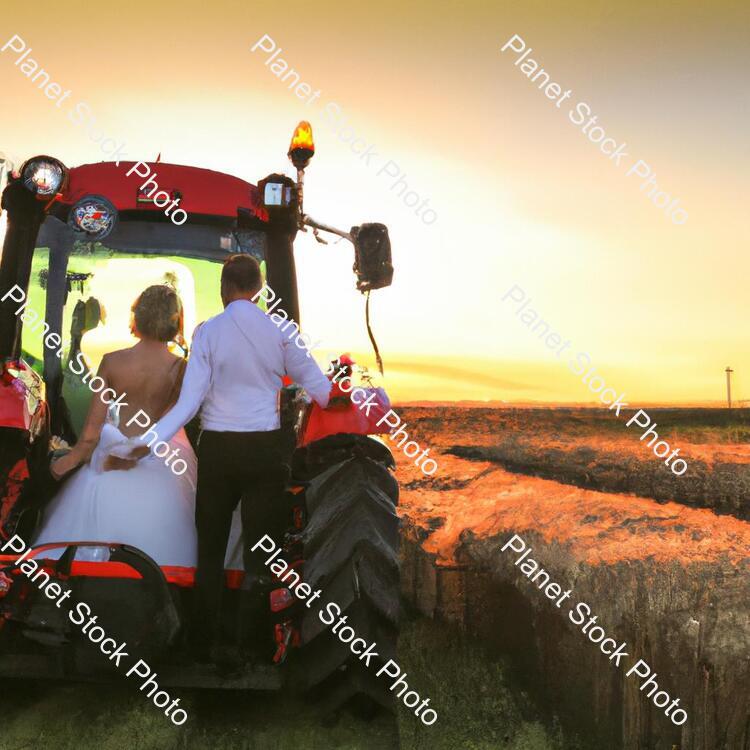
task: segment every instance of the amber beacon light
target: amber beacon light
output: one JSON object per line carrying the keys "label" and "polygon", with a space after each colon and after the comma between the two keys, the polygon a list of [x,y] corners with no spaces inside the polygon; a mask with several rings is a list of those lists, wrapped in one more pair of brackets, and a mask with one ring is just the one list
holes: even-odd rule
{"label": "amber beacon light", "polygon": [[304,211],[303,206],[304,172],[315,152],[311,123],[302,120],[296,127],[289,146],[288,156],[297,171],[298,223],[299,228],[304,230]]}
{"label": "amber beacon light", "polygon": [[297,170],[302,170],[306,169],[315,151],[312,131],[312,127],[308,121],[301,121],[297,126],[295,130],[289,147],[288,156],[294,166]]}

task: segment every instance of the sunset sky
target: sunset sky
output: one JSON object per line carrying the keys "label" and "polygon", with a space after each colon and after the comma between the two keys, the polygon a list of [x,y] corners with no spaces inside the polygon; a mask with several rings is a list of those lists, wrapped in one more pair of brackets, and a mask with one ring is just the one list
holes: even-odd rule
{"label": "sunset sky", "polygon": [[[107,136],[126,141],[128,157],[209,167],[255,182],[272,171],[293,171],[285,156],[296,121],[307,118],[313,125],[317,149],[305,179],[306,210],[315,218],[345,228],[368,220],[389,225],[396,273],[392,287],[372,294],[372,321],[386,364],[386,386],[397,400],[497,399],[582,402],[593,399],[579,379],[516,316],[511,302],[500,299],[513,284],[524,289],[536,310],[575,352],[585,351],[609,385],[640,401],[689,402],[725,398],[725,366],[733,366],[735,398],[750,400],[750,258],[748,254],[748,27],[750,11],[734,3],[522,3],[354,3],[140,2],[95,5],[78,0],[62,4],[45,1],[4,9],[0,47],[16,33],[34,50],[30,54],[70,94],[70,103],[87,102]],[[344,242],[319,246],[308,233],[296,240],[303,327],[328,350],[350,350],[372,361],[364,323],[364,301],[354,288],[351,246]],[[21,159],[46,152],[73,166],[105,158],[83,130],[67,120],[68,106],[56,107],[15,67],[16,53],[0,53],[0,85],[3,96],[0,150]],[[530,54],[571,97],[558,109],[500,48],[516,33],[534,50]],[[306,105],[265,65],[266,53],[250,49],[265,33],[274,39],[285,61],[321,96]],[[568,111],[585,100],[607,133],[630,154],[619,168],[568,119]],[[639,190],[640,178],[625,173],[640,158],[651,166],[658,184],[690,213],[686,224],[678,227]],[[390,189],[396,179],[377,173],[389,160],[398,165],[406,182],[438,215],[429,227]],[[343,123],[377,151],[369,166],[336,136]],[[330,122],[331,101],[344,113],[339,125]]]}

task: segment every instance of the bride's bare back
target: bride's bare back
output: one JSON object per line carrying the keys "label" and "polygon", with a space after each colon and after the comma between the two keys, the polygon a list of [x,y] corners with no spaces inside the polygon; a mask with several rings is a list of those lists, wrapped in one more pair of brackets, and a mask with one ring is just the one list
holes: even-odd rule
{"label": "bride's bare back", "polygon": [[133,347],[106,354],[102,361],[99,374],[118,395],[126,394],[121,400],[119,427],[122,433],[128,437],[139,435],[145,431],[143,425],[145,421],[142,415],[128,427],[128,423],[140,410],[148,416],[153,424],[158,421],[174,402],[179,394],[183,370],[181,359],[169,352],[165,343],[151,340],[142,340]]}
{"label": "bride's bare back", "polygon": [[[133,315],[131,330],[140,340],[135,346],[107,354],[103,358],[97,374],[106,385],[93,396],[80,439],[69,453],[56,461],[51,469],[53,474],[60,477],[80,464],[89,460],[98,442],[108,411],[112,390],[119,398],[119,429],[127,438],[143,434],[145,428],[159,420],[178,398],[184,371],[184,361],[168,352],[168,341],[181,341],[183,315],[181,302],[175,290],[170,286],[157,284],[147,288],[139,295],[132,308]],[[137,462],[109,456],[104,470],[132,468]],[[138,420],[128,424],[138,414]]]}
{"label": "bride's bare back", "polygon": [[[105,388],[111,388],[120,398],[119,429],[127,438],[142,434],[146,423],[142,415],[128,427],[128,423],[140,410],[148,416],[153,424],[171,407],[178,397],[184,372],[183,360],[169,353],[166,343],[145,338],[129,349],[120,350],[104,355],[97,374],[105,383]],[[115,399],[103,388],[99,393],[93,395],[85,423],[79,439],[71,451],[53,464],[52,473],[59,478],[81,463],[88,461],[99,440],[100,433],[106,418],[109,402]],[[105,469],[125,469],[134,467],[136,462],[110,457]]]}

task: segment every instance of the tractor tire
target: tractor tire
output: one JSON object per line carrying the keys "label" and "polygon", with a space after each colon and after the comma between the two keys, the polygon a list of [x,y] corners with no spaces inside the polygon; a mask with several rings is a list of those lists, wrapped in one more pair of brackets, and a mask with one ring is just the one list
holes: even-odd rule
{"label": "tractor tire", "polygon": [[[390,452],[383,444],[364,436],[336,435],[297,451],[294,466],[304,479],[307,522],[301,537],[304,553],[304,578],[313,590],[322,589],[322,594],[316,605],[304,611],[301,623],[299,662],[301,685],[320,704],[323,715],[335,715],[345,707],[368,718],[382,710],[395,711],[386,678],[375,676],[379,668],[396,655],[399,624],[399,552],[398,485],[392,473],[394,463]],[[375,643],[377,654],[368,666],[331,630],[342,615],[347,617],[346,624],[369,645]],[[335,613],[335,622],[329,625],[320,620],[322,613],[328,622]]]}

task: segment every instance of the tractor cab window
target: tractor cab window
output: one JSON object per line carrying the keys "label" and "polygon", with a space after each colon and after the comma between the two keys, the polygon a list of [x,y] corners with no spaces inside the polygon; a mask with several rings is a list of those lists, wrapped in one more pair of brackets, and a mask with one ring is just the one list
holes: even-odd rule
{"label": "tractor cab window", "polygon": [[[38,247],[35,252],[27,300],[28,315],[24,318],[23,349],[25,360],[41,374],[44,369],[44,322],[47,296],[62,296],[63,310],[61,361],[64,380],[63,394],[71,412],[74,428],[80,432],[91,396],[90,390],[67,364],[81,355],[90,369],[96,371],[105,353],[134,345],[138,341],[131,333],[131,307],[138,295],[147,287],[154,284],[167,284],[175,288],[183,302],[185,342],[189,348],[195,326],[221,311],[220,286],[221,258],[202,258],[191,248],[168,248],[157,253],[140,253],[132,237],[118,248],[112,247],[108,238],[101,242],[75,242],[68,259],[65,289],[49,289],[49,247]],[[223,253],[249,250],[251,244],[242,247],[241,238],[232,237]],[[175,354],[183,354],[178,344],[169,344]]]}

